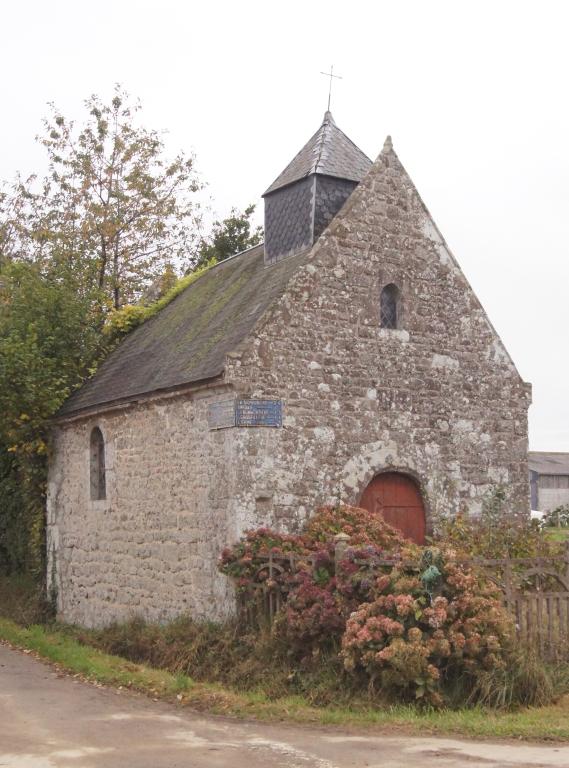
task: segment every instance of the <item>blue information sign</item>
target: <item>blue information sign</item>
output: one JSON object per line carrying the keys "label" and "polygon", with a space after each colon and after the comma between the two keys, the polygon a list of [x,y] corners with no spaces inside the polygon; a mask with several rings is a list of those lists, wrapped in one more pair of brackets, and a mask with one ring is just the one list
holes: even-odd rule
{"label": "blue information sign", "polygon": [[240,398],[238,399],[227,399],[210,404],[208,412],[209,428],[213,430],[234,427],[282,427],[282,401],[275,399],[262,399]]}
{"label": "blue information sign", "polygon": [[235,407],[235,425],[241,427],[282,427],[282,401],[274,399],[237,399]]}

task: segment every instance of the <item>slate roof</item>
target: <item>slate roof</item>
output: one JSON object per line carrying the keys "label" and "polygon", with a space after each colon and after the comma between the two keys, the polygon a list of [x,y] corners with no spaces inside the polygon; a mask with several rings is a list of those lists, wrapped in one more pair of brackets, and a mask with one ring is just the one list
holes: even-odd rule
{"label": "slate roof", "polygon": [[327,111],[321,126],[285,169],[270,186],[263,195],[266,195],[312,174],[320,174],[359,182],[372,165],[372,161],[337,127],[331,113]]}
{"label": "slate roof", "polygon": [[528,455],[529,461],[529,469],[535,471],[540,474],[553,475],[569,475],[569,453],[557,452],[538,452],[530,451]]}
{"label": "slate roof", "polygon": [[102,364],[93,378],[89,380],[64,403],[57,416],[66,416],[157,391],[174,389],[179,386],[218,376],[223,372],[225,356],[247,336],[263,313],[283,292],[288,281],[301,262],[306,259],[306,254],[289,258],[265,267],[263,245],[259,245],[218,264],[203,274],[155,316],[129,334]]}

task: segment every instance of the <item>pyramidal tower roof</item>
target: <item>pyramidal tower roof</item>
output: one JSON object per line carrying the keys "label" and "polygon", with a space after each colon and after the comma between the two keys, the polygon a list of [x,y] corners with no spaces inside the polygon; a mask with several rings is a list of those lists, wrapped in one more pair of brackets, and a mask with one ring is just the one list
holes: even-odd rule
{"label": "pyramidal tower roof", "polygon": [[312,174],[319,174],[359,182],[373,163],[337,126],[330,111],[326,111],[322,124],[318,130],[264,193],[266,195]]}

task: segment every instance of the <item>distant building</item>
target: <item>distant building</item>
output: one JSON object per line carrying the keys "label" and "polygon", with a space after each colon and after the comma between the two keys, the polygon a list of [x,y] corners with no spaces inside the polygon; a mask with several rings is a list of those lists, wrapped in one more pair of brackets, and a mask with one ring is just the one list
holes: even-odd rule
{"label": "distant building", "polygon": [[529,452],[530,485],[531,493],[531,505],[532,509],[545,512],[562,505],[569,504],[569,453],[555,452]]}

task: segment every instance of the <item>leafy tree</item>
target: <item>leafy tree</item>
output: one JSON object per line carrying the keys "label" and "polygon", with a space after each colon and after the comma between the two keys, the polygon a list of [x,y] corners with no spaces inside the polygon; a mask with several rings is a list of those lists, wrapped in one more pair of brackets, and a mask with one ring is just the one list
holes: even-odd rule
{"label": "leafy tree", "polygon": [[98,320],[91,310],[92,301],[81,294],[74,279],[68,274],[61,272],[57,280],[45,278],[37,264],[14,262],[4,266],[0,274],[0,441],[0,570],[30,570],[37,573],[42,571],[42,547],[47,453],[48,453],[46,420],[56,411],[79,381],[89,374],[90,366],[102,350]]}
{"label": "leafy tree", "polygon": [[23,186],[18,179],[10,191],[8,186],[4,184],[4,191],[0,191],[0,268],[24,255],[20,246],[22,234],[25,230],[25,224],[27,217],[27,210],[31,200],[23,192]]}
{"label": "leafy tree", "polygon": [[91,302],[77,291],[75,282],[61,275],[57,281],[46,279],[34,264],[14,263],[1,271],[0,301],[0,410],[4,416],[0,424],[0,437],[18,447],[27,442],[63,402],[74,386],[88,375],[91,362],[101,350],[101,338],[96,322],[90,312]]}
{"label": "leafy tree", "polygon": [[15,458],[0,444],[0,575],[24,570],[24,566],[29,563],[29,557],[28,542],[30,538],[26,517],[23,513],[22,496],[19,484]]}
{"label": "leafy tree", "polygon": [[200,188],[192,159],[179,154],[172,160],[165,159],[163,138],[157,132],[137,126],[136,119],[141,106],[129,104],[129,96],[118,87],[110,104],[104,104],[97,95],[85,101],[87,117],[81,128],[68,120],[51,104],[52,113],[39,140],[46,149],[49,161],[49,175],[40,183],[36,176],[24,181],[20,178],[0,199],[0,264],[16,260],[37,264],[44,273],[56,273],[62,268],[74,274],[84,295],[98,295],[100,306],[119,306],[135,301],[149,284],[165,271],[168,264],[180,262],[194,246],[193,240],[199,209],[193,195]]}
{"label": "leafy tree", "polygon": [[233,207],[230,216],[221,221],[215,221],[209,236],[201,240],[196,255],[192,261],[192,268],[198,267],[209,262],[219,262],[258,244],[262,241],[263,235],[262,226],[253,227],[251,219],[255,210],[255,205],[251,204],[242,213]]}

